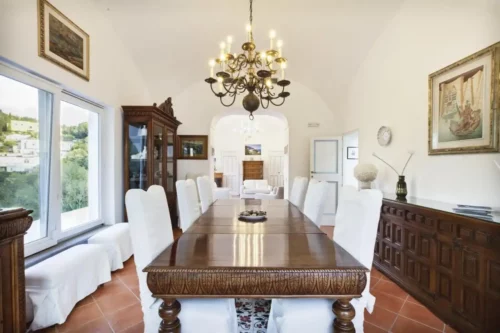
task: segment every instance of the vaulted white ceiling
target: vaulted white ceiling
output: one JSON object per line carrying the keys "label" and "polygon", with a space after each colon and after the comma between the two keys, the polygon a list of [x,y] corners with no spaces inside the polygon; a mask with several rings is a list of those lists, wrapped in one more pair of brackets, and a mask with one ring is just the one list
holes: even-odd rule
{"label": "vaulted white ceiling", "polygon": [[[229,34],[234,37],[233,51],[237,52],[245,38],[245,26],[248,21],[249,2],[245,0],[94,0],[110,20],[119,37],[132,56],[154,98],[163,98],[176,95],[195,83],[202,81],[209,75],[208,60],[218,56],[218,44]],[[309,0],[305,1],[289,0],[254,0],[254,35],[258,50],[269,47],[268,31],[274,28],[285,43],[283,52],[289,63],[287,74],[292,83],[289,90],[293,95],[293,81],[298,81],[320,95],[333,111],[342,106],[340,101],[346,92],[351,78],[356,72],[375,41],[389,21],[396,15],[403,0]]]}

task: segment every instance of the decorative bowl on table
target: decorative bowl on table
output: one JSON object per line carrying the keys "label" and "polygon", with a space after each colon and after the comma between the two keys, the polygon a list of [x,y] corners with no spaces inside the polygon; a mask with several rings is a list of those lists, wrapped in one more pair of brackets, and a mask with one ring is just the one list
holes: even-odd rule
{"label": "decorative bowl on table", "polygon": [[267,212],[263,211],[255,210],[248,210],[240,213],[239,218],[239,220],[247,222],[258,222],[265,221],[267,218]]}

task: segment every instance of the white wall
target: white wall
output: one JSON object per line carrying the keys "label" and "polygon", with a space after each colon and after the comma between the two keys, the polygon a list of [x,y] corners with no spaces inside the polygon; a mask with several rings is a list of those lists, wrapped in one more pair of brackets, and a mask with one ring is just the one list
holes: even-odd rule
{"label": "white wall", "polygon": [[[107,224],[123,219],[123,204],[122,119],[121,105],[134,104],[153,104],[141,75],[108,21],[91,1],[77,1],[51,0],[52,4],[90,35],[90,83],[38,56],[37,0],[0,0],[0,56],[56,81],[69,89],[105,105],[107,109],[103,118],[103,137],[104,141],[103,154],[103,213]],[[161,96],[158,101],[164,100],[166,96]]]}
{"label": "white wall", "polygon": [[[310,138],[321,136],[331,136],[340,133],[341,123],[335,113],[327,107],[325,103],[317,94],[298,82],[293,81],[287,90],[291,92],[291,96],[287,100],[284,105],[273,109],[286,117],[290,133],[289,146],[289,177],[288,182],[290,186],[295,176],[309,176],[309,148]],[[209,85],[201,81],[179,95],[173,96],[175,115],[183,124],[179,126],[178,133],[183,134],[209,135],[212,119],[222,113],[237,110],[242,111],[241,100],[236,101],[233,108],[225,108],[210,90]],[[184,179],[187,172],[205,173],[206,174],[211,172],[209,160],[194,161],[184,160],[178,160],[178,179]],[[320,122],[320,128],[308,128],[308,122]],[[254,114],[265,114],[266,110],[260,109]],[[209,148],[212,141],[209,137]],[[162,96],[152,96],[157,99]]]}
{"label": "white wall", "polygon": [[[238,159],[240,167],[240,181],[242,176],[242,165],[241,161],[251,159],[264,161],[264,179],[269,179],[269,157],[271,152],[279,152],[284,156],[284,147],[288,142],[288,138],[285,139],[285,130],[288,126],[282,120],[272,116],[262,115],[256,115],[253,121],[255,126],[259,129],[259,132],[251,135],[250,137],[239,132],[240,128],[249,122],[248,116],[244,115],[232,115],[220,119],[215,126],[212,148],[215,147],[216,167],[218,171],[223,171],[222,158],[222,152],[227,151],[236,151],[238,155]],[[245,156],[244,148],[245,144],[261,144],[262,151],[260,156]]]}
{"label": "white wall", "polygon": [[359,131],[356,130],[343,135],[343,185],[348,185],[353,186],[357,188],[358,186],[358,182],[354,175],[354,168],[358,165],[358,160],[352,159],[347,159],[347,147],[358,147]]}
{"label": "white wall", "polygon": [[[351,81],[345,115],[344,131],[360,129],[360,162],[374,162],[380,170],[376,183],[383,191],[394,193],[397,180],[396,174],[370,155],[375,152],[400,170],[406,161],[408,149],[416,152],[407,170],[409,195],[453,203],[483,204],[500,206],[500,174],[493,163],[493,159],[500,160],[500,154],[472,154],[427,156],[428,116],[428,78],[429,74],[500,40],[500,2],[488,0],[466,1],[462,0],[408,0],[376,42],[357,73]],[[379,146],[376,139],[377,129],[383,125],[391,127],[393,134],[392,142],[386,149]]]}

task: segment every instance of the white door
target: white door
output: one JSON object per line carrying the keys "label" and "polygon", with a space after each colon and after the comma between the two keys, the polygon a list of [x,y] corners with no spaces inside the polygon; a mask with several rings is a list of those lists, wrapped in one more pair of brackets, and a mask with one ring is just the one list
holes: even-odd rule
{"label": "white door", "polygon": [[269,152],[269,184],[274,187],[275,186],[279,187],[284,186],[284,158],[283,153],[278,151],[279,152]]}
{"label": "white door", "polygon": [[223,186],[231,189],[231,194],[235,195],[239,193],[239,168],[237,152],[235,151],[222,151],[223,182]]}
{"label": "white door", "polygon": [[325,137],[323,138],[315,138],[311,139],[311,145],[310,150],[311,154],[310,159],[310,179],[315,179],[321,181],[326,181],[330,186],[323,216],[320,221],[320,224],[327,225],[335,225],[335,216],[337,207],[339,190],[342,185],[342,137]]}

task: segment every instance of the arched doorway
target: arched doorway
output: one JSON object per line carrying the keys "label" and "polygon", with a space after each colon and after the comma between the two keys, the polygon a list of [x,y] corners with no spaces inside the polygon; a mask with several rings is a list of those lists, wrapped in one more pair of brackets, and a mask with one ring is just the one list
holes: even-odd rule
{"label": "arched doorway", "polygon": [[284,197],[288,198],[289,157],[288,152],[289,136],[288,121],[282,113],[271,110],[256,113],[253,121],[249,120],[248,113],[242,109],[236,108],[220,113],[212,119],[209,138],[212,155],[210,161],[210,174],[217,172],[223,172],[223,186],[231,188],[232,194],[236,197],[239,193],[239,186],[243,183],[242,165],[244,160],[258,160],[263,161],[264,179],[267,179],[270,185],[284,187]]}

